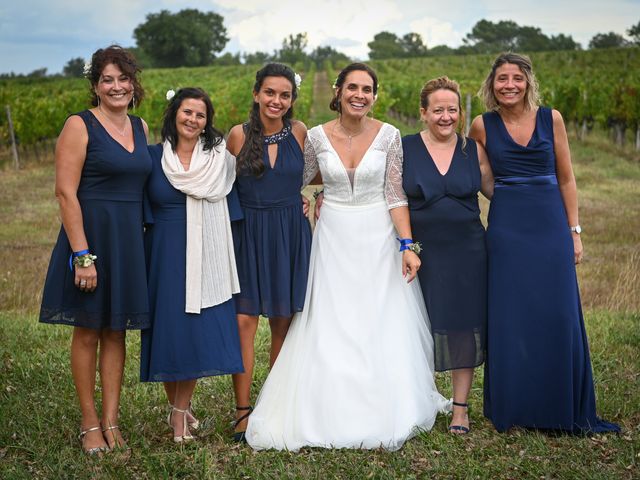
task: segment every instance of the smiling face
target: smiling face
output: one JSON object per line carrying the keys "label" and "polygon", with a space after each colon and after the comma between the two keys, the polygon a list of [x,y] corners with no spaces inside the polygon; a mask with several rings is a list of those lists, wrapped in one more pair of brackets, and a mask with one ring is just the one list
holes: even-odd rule
{"label": "smiling face", "polygon": [[360,70],[356,70],[351,72],[347,75],[339,93],[341,112],[342,115],[348,115],[358,117],[364,117],[371,109],[374,102],[374,90],[373,79],[366,71]]}
{"label": "smiling face", "polygon": [[493,84],[493,93],[499,105],[505,107],[512,107],[520,103],[524,104],[528,86],[527,80],[525,75],[521,70],[519,66],[511,63],[506,63],[496,68]]}
{"label": "smiling face", "polygon": [[100,101],[100,104],[112,110],[126,109],[133,97],[134,91],[133,85],[130,77],[122,72],[118,66],[112,63],[108,63],[103,69],[95,89],[96,94]]}
{"label": "smiling face", "polygon": [[191,98],[185,98],[182,102],[176,114],[176,129],[178,138],[178,142],[183,141],[191,141],[199,137],[206,125],[207,121],[207,111],[205,103],[203,100]]}
{"label": "smiling face", "polygon": [[449,138],[456,133],[459,124],[460,114],[460,107],[458,95],[453,91],[446,89],[439,89],[428,95],[428,107],[420,109],[421,118],[430,133],[436,138],[443,140]]}
{"label": "smiling face", "polygon": [[292,96],[293,87],[290,81],[286,77],[280,76],[266,76],[263,81],[259,91],[254,93],[254,100],[259,106],[260,115],[263,122],[267,120],[277,120],[282,118],[292,106],[293,100]]}

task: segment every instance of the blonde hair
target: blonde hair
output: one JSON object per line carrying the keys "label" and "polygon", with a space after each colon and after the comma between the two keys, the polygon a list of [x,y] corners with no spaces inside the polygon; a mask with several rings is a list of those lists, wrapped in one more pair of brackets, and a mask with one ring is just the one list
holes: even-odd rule
{"label": "blonde hair", "polygon": [[497,69],[504,64],[513,64],[517,66],[525,77],[527,84],[527,89],[525,95],[525,109],[530,110],[534,110],[540,104],[539,87],[532,68],[532,62],[528,56],[516,53],[508,52],[501,54],[495,59],[490,72],[484,81],[477,95],[484,103],[486,110],[491,111],[498,111],[500,106],[495,96],[493,86]]}
{"label": "blonde hair", "polygon": [[420,104],[423,109],[427,109],[429,104],[429,96],[433,93],[439,90],[448,90],[456,94],[458,98],[459,116],[457,129],[462,138],[462,148],[464,149],[466,145],[466,136],[461,132],[464,127],[465,117],[461,102],[461,96],[459,84],[455,81],[450,79],[446,76],[443,76],[427,81],[424,85],[420,93]]}

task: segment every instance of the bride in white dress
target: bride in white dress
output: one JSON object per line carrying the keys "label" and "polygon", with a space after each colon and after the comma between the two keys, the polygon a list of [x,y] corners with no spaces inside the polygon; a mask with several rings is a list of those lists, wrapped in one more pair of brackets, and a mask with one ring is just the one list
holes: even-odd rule
{"label": "bride in white dress", "polygon": [[304,446],[331,448],[383,448],[394,450],[419,431],[432,429],[437,413],[449,410],[449,402],[437,392],[433,376],[433,344],[426,311],[417,280],[413,281],[420,264],[418,256],[408,249],[400,253],[397,238],[411,238],[406,198],[402,189],[402,150],[399,132],[394,126],[366,117],[375,100],[377,85],[375,73],[365,64],[352,64],[343,70],[336,81],[336,92],[331,107],[340,113],[337,119],[309,130],[305,149],[305,184],[320,170],[324,185],[323,211],[314,231],[309,277],[304,310],[294,317],[281,351],[259,395],[255,409],[249,418],[246,439],[254,449],[284,449],[295,451]]}

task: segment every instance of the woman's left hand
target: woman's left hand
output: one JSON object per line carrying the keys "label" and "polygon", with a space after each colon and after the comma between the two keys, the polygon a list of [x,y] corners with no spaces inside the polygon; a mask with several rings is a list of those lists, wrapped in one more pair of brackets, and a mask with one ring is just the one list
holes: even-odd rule
{"label": "woman's left hand", "polygon": [[308,217],[309,210],[310,206],[310,202],[308,198],[304,195],[301,194],[302,199],[302,203],[303,213],[305,217]]}
{"label": "woman's left hand", "polygon": [[580,235],[576,233],[572,233],[574,248],[574,262],[576,265],[581,263],[583,258],[583,247]]}
{"label": "woman's left hand", "polygon": [[404,277],[407,278],[407,284],[414,280],[421,265],[420,259],[416,253],[410,250],[404,250],[402,253],[402,272]]}

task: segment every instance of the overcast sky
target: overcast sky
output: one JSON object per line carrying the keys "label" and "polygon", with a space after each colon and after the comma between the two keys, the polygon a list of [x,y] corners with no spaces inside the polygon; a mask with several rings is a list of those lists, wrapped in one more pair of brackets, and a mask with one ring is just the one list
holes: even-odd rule
{"label": "overcast sky", "polygon": [[272,51],[280,47],[283,38],[290,34],[307,32],[311,50],[320,45],[329,45],[355,58],[367,59],[368,43],[376,33],[385,30],[401,35],[410,32],[420,33],[429,48],[442,43],[457,48],[476,22],[483,18],[491,21],[512,20],[519,24],[539,27],[547,36],[563,33],[571,36],[586,48],[593,34],[613,31],[624,35],[628,28],[640,21],[640,0],[523,0],[512,2],[501,0],[342,0],[213,0],[203,1],[173,0],[2,0],[0,7],[0,72],[27,73],[46,66],[48,73],[58,73],[69,59],[77,57],[88,59],[93,51],[114,42],[126,47],[134,45],[133,30],[147,15],[165,9],[176,12],[184,8],[196,8],[202,11],[215,11],[223,16],[230,40],[225,50],[232,52]]}

